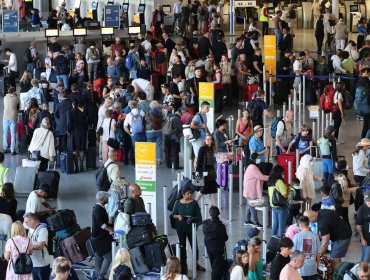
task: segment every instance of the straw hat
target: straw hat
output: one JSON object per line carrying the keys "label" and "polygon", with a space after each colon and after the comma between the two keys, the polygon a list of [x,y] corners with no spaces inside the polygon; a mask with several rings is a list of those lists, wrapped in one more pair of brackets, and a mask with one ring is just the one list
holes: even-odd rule
{"label": "straw hat", "polygon": [[363,147],[366,146],[370,146],[370,139],[366,138],[362,138],[361,141],[355,146],[359,146]]}

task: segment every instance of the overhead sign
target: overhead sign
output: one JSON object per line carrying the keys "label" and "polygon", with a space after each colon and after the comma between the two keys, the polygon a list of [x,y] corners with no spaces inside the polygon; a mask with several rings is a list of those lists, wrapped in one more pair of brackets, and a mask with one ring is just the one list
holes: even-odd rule
{"label": "overhead sign", "polygon": [[105,12],[104,17],[105,27],[119,27],[120,25],[120,6],[118,5],[108,5],[106,6],[105,7]]}
{"label": "overhead sign", "polygon": [[156,207],[157,209],[156,200],[156,143],[139,142],[135,142],[135,174],[136,182],[140,187],[142,191],[142,195],[140,196],[144,199],[146,209],[148,213],[150,212],[154,224],[156,224]]}
{"label": "overhead sign", "polygon": [[235,7],[256,7],[256,1],[235,1]]}
{"label": "overhead sign", "polygon": [[274,35],[265,35],[264,38],[264,52],[263,50],[264,56],[264,61],[266,66],[266,70],[270,72],[270,74],[276,74],[276,54],[277,56],[276,49],[277,44],[276,41],[276,36]]}
{"label": "overhead sign", "polygon": [[19,32],[19,25],[18,14],[18,10],[3,10],[3,32]]}

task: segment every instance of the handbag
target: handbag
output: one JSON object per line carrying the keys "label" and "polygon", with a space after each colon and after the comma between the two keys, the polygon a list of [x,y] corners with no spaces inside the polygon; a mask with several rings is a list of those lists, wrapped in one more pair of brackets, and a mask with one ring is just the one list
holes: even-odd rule
{"label": "handbag", "polygon": [[204,176],[200,175],[196,176],[194,171],[192,174],[192,184],[195,186],[199,187],[203,187],[205,185]]}
{"label": "handbag", "polygon": [[287,205],[287,199],[275,188],[274,188],[272,196],[272,204],[277,207],[286,207]]}
{"label": "handbag", "polygon": [[[31,160],[36,161],[40,161],[41,159],[41,154],[40,150],[35,150],[31,152]],[[40,149],[43,145],[49,133],[49,131],[48,131],[44,138],[44,139],[40,147]]]}
{"label": "handbag", "polygon": [[[119,143],[116,139],[109,137],[108,142],[107,140],[107,145],[115,150],[119,149],[120,147]],[[112,120],[111,118],[109,125],[109,134],[108,134],[110,137],[111,126]]]}

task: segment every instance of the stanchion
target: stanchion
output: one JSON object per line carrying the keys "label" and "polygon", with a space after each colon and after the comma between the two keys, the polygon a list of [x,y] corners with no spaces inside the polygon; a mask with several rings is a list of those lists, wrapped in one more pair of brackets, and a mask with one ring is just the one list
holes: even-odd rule
{"label": "stanchion", "polygon": [[184,162],[184,175],[189,178],[191,178],[191,169],[192,171],[191,164],[191,144],[188,139],[184,138],[184,154],[183,158]]}
{"label": "stanchion", "polygon": [[292,176],[292,162],[290,161],[288,161],[288,184],[291,184]]}
{"label": "stanchion", "polygon": [[163,206],[164,222],[164,234],[167,235],[168,235],[168,223],[167,208],[168,204],[167,199],[167,186],[164,186],[163,189]]}
{"label": "stanchion", "polygon": [[181,172],[178,172],[177,175],[177,179],[178,193],[182,192],[181,191],[181,183],[182,179],[181,176]]}
{"label": "stanchion", "polygon": [[[286,104],[284,101],[283,106],[283,107],[282,111],[283,109],[282,114],[284,118],[285,116],[286,108]],[[289,94],[289,96],[290,96],[290,95]]]}
{"label": "stanchion", "polygon": [[222,189],[220,186],[217,190],[217,206],[219,209],[221,213],[221,205],[222,193]]}
{"label": "stanchion", "polygon": [[332,125],[333,123],[332,112],[330,112],[329,115],[329,125]]}
{"label": "stanchion", "polygon": [[303,87],[302,92],[303,90],[302,105],[302,122],[305,123],[305,109],[306,107],[305,108],[306,101],[305,103],[306,93],[306,76],[303,76]]}
{"label": "stanchion", "polygon": [[151,207],[152,207],[151,203],[148,203],[148,213],[151,217],[152,211]]}
{"label": "stanchion", "polygon": [[299,151],[300,150],[296,149],[296,170],[298,170],[299,163],[300,161],[300,156]]}
{"label": "stanchion", "polygon": [[264,122],[265,126],[264,128],[263,141],[265,148],[267,145],[267,140],[268,128],[266,126],[266,122]]}
{"label": "stanchion", "polygon": [[282,116],[281,115],[281,111],[279,110],[277,110],[276,115],[278,117]]}
{"label": "stanchion", "polygon": [[232,217],[233,201],[233,196],[232,198],[233,192],[233,174],[229,174],[228,176],[229,182],[229,212],[229,219],[228,219],[230,223],[232,221]]}
{"label": "stanchion", "polygon": [[[296,103],[297,103],[296,98],[296,89],[294,89],[293,94],[293,101],[294,99],[293,108],[294,115],[295,117],[297,116]],[[293,129],[295,135],[296,132],[296,122],[294,119],[293,124]]]}
{"label": "stanchion", "polygon": [[[231,115],[227,118],[228,124],[228,128],[229,132],[228,134],[230,138],[230,139],[234,139],[235,134],[234,121],[234,117],[235,116]],[[233,145],[231,149],[232,149],[233,154],[235,154],[235,146]]]}
{"label": "stanchion", "polygon": [[238,109],[238,119],[241,118],[242,115],[241,110],[242,109]]}
{"label": "stanchion", "polygon": [[256,207],[256,210],[261,211],[262,211],[262,215],[263,235],[263,257],[264,261],[266,261],[267,247],[267,233],[268,215],[268,211],[266,206],[262,206],[260,207]]}
{"label": "stanchion", "polygon": [[272,68],[270,65],[269,80],[269,100],[270,98],[269,102],[269,106],[271,106],[273,104],[272,91]]}
{"label": "stanchion", "polygon": [[[263,68],[263,90],[266,94],[267,87],[266,89],[266,66],[264,63]],[[266,95],[265,97],[265,102],[266,100]]]}
{"label": "stanchion", "polygon": [[[298,120],[298,130],[294,132],[296,134],[299,130],[301,125],[302,115],[302,83],[299,84],[298,99],[298,115],[299,113]],[[296,114],[295,117],[296,119]]]}
{"label": "stanchion", "polygon": [[181,262],[181,258],[180,245],[179,243],[176,243],[176,256]]}
{"label": "stanchion", "polygon": [[322,132],[321,131],[322,138],[324,136],[325,132],[325,114],[322,110],[321,115],[321,120]]}
{"label": "stanchion", "polygon": [[329,114],[325,114],[325,127],[328,127],[329,125]]}
{"label": "stanchion", "polygon": [[319,111],[321,110],[318,111],[317,126],[317,136],[316,140],[320,138],[321,136],[321,128],[320,124],[321,114],[323,114]]}
{"label": "stanchion", "polygon": [[317,139],[316,136],[316,132],[317,134],[316,129],[316,120],[312,120],[312,138],[316,140]]}
{"label": "stanchion", "polygon": [[[292,111],[290,110],[292,110],[292,98],[291,94],[289,94],[288,101],[288,110]],[[285,114],[285,111],[287,110],[284,110],[283,114]]]}
{"label": "stanchion", "polygon": [[196,230],[196,223],[192,223],[192,279],[196,279],[197,277],[197,268],[196,270],[197,264],[196,248],[197,244],[196,239],[197,239]]}
{"label": "stanchion", "polygon": [[165,274],[165,266],[161,266],[160,275],[160,276],[162,280]]}
{"label": "stanchion", "polygon": [[239,161],[239,205],[241,206],[243,203],[243,177],[244,179],[243,172],[243,162],[241,158]]}
{"label": "stanchion", "polygon": [[[200,207],[201,211],[203,211],[205,203],[204,200],[205,200],[205,196],[202,196],[200,200],[201,200]],[[206,213],[203,213],[203,217],[205,214]]]}
{"label": "stanchion", "polygon": [[[204,220],[207,220],[208,218],[208,204],[205,204],[204,207],[204,217],[203,215]],[[208,258],[207,249],[206,251],[206,246],[204,246],[204,254],[203,258],[205,259]]]}

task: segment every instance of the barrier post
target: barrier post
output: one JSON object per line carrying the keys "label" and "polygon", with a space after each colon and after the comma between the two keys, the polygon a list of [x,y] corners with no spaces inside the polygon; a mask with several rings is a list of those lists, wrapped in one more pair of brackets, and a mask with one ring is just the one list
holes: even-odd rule
{"label": "barrier post", "polygon": [[269,102],[269,106],[271,106],[273,104],[272,93],[272,68],[270,65],[269,80],[269,98],[270,98]]}
{"label": "barrier post", "polygon": [[329,121],[329,114],[325,114],[325,127],[329,127],[328,126],[330,122]]}
{"label": "barrier post", "polygon": [[[264,63],[263,68],[263,90],[266,94],[266,88],[267,90],[266,85],[266,66]],[[265,102],[266,100],[266,95],[265,97]]]}
{"label": "barrier post", "polygon": [[192,168],[191,167],[191,145],[188,139],[186,138],[184,138],[184,154],[183,158],[184,162],[184,175],[189,178],[190,178]]}
{"label": "barrier post", "polygon": [[298,169],[300,158],[299,150],[297,148],[296,150],[296,171]]}
{"label": "barrier post", "polygon": [[312,120],[312,137],[315,141],[317,139],[316,136],[316,120]]}
{"label": "barrier post", "polygon": [[321,114],[323,114],[319,111],[321,110],[318,111],[317,126],[317,136],[316,140],[320,138],[321,136],[321,129],[320,122]]}
{"label": "barrier post", "polygon": [[[296,89],[294,89],[293,94],[293,101],[294,99],[293,108],[294,115],[295,117],[297,116],[296,103],[297,103],[296,100]],[[296,132],[296,122],[294,119],[293,124],[293,130],[295,134]]]}
{"label": "barrier post", "polygon": [[[282,113],[283,117],[285,117],[286,108],[286,104],[284,101],[283,106],[283,110],[282,108],[283,112]],[[289,94],[289,96],[290,96],[290,95]]]}
{"label": "barrier post", "polygon": [[279,110],[277,110],[276,116],[279,117],[281,116],[281,111]]}
{"label": "barrier post", "polygon": [[[292,98],[291,94],[289,94],[288,99],[288,110],[292,110]],[[285,109],[284,111],[286,111]],[[284,112],[283,113],[284,115]]]}
{"label": "barrier post", "polygon": [[243,162],[241,158],[239,161],[239,205],[241,206],[243,203]]}
{"label": "barrier post", "polygon": [[161,279],[164,277],[165,273],[165,266],[161,266],[160,275]]}
{"label": "barrier post", "polygon": [[176,256],[181,262],[181,258],[180,245],[179,243],[176,243]]}
{"label": "barrier post", "polygon": [[181,183],[182,179],[181,176],[181,172],[178,172],[177,175],[177,179],[178,193],[182,192],[181,191]]}
{"label": "barrier post", "polygon": [[168,204],[167,199],[167,186],[164,186],[163,189],[163,206],[164,222],[164,234],[167,235],[168,235],[168,224],[167,207]]}
{"label": "barrier post", "polygon": [[148,214],[151,215],[152,213],[152,212],[151,205],[152,207],[151,203],[148,203]]}
{"label": "barrier post", "polygon": [[[299,131],[301,123],[302,117],[302,83],[299,84],[298,99],[298,115],[299,113],[298,120],[298,130],[294,132],[297,133],[297,131]],[[295,114],[295,118],[297,117]]]}
{"label": "barrier post", "polygon": [[325,132],[325,113],[323,112],[321,112],[321,121],[322,131],[321,135],[324,136]]}
{"label": "barrier post", "polygon": [[292,176],[292,162],[290,161],[288,161],[288,184],[291,184]]}
{"label": "barrier post", "polygon": [[329,125],[332,125],[333,123],[332,112],[330,112],[329,115]]}
{"label": "barrier post", "polygon": [[267,247],[267,230],[268,218],[268,214],[267,207],[265,206],[259,206],[261,207],[256,207],[256,210],[262,211],[262,217],[263,235],[263,257],[264,261],[266,261]]}
{"label": "barrier post", "polygon": [[233,196],[233,174],[229,174],[228,176],[229,176],[229,206],[229,222],[233,221],[232,220],[233,199],[232,194]]}
{"label": "barrier post", "polygon": [[[205,204],[204,207],[204,220],[207,220],[208,218],[208,210],[207,212],[208,208],[208,204]],[[204,253],[203,258],[206,259],[208,258],[207,249],[206,251],[206,246],[204,246]],[[195,248],[194,246],[193,248]]]}
{"label": "barrier post", "polygon": [[302,91],[303,89],[302,105],[299,106],[302,106],[302,122],[305,123],[305,107],[306,101],[305,103],[306,93],[306,76],[303,76],[303,87]]}
{"label": "barrier post", "polygon": [[197,277],[197,271],[196,267],[197,265],[196,250],[197,243],[196,241],[197,237],[196,232],[196,223],[192,223],[192,279],[196,279]]}
{"label": "barrier post", "polygon": [[219,209],[221,213],[221,205],[222,191],[220,186],[217,190],[217,206]]}
{"label": "barrier post", "polygon": [[[231,115],[227,118],[228,124],[228,128],[229,132],[228,134],[230,138],[230,139],[234,139],[235,134],[234,121],[234,117],[235,116]],[[235,149],[235,148],[236,147],[232,146],[232,151],[234,155]]]}

